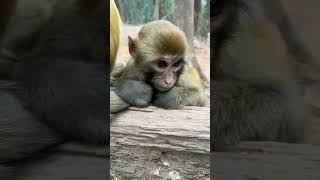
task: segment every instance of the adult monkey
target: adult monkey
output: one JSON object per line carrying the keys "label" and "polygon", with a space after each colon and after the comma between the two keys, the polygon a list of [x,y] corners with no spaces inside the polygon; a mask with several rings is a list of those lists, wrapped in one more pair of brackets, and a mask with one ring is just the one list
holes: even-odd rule
{"label": "adult monkey", "polygon": [[[120,38],[120,21],[121,21],[119,13],[115,3],[114,0],[110,0],[110,64],[110,72],[112,72],[114,66],[116,61]],[[114,92],[114,88],[111,87],[110,94],[110,111],[111,113],[115,113],[120,111],[130,106],[128,103],[123,100]]]}
{"label": "adult monkey", "polygon": [[[30,18],[28,13],[20,15],[19,8],[13,8],[13,17],[5,28],[7,29],[0,47],[15,55],[15,59],[12,63],[12,68],[5,76],[0,76],[0,179],[9,179],[6,175],[6,164],[25,158],[42,150],[71,139],[94,144],[107,144],[109,132],[108,123],[106,119],[105,93],[106,81],[106,38],[107,34],[106,19],[107,0],[73,0],[61,1],[57,0],[50,10],[47,17],[35,27],[28,24],[38,20],[37,16]],[[21,22],[29,30],[27,34],[11,33],[20,28]],[[16,4],[36,2],[18,0]],[[29,44],[20,48],[20,43],[25,43]]]}
{"label": "adult monkey", "polygon": [[213,55],[214,67],[212,72],[213,92],[211,93],[213,97],[211,124],[212,150],[220,150],[237,143],[242,140],[259,140],[274,141],[301,142],[307,140],[308,124],[308,118],[306,115],[304,103],[297,79],[292,69],[292,62],[288,58],[293,58],[301,61],[306,53],[296,38],[282,9],[281,4],[277,1],[251,0],[217,0],[211,2],[213,8],[211,12],[213,33]]}
{"label": "adult monkey", "polygon": [[168,21],[160,20],[145,24],[138,33],[138,37],[134,39],[129,36],[129,51],[132,57],[121,74],[116,80],[114,84],[116,93],[123,99],[131,105],[143,107],[152,103],[156,106],[168,109],[179,109],[185,106],[204,106],[206,103],[206,98],[200,77],[197,71],[188,60],[188,47],[186,38],[184,32]]}
{"label": "adult monkey", "polygon": [[116,61],[117,54],[119,46],[120,36],[120,16],[114,0],[111,0],[110,3],[110,70],[112,71],[113,68]]}
{"label": "adult monkey", "polygon": [[32,47],[31,44],[34,44],[35,38],[39,34],[39,30],[46,24],[53,15],[53,11],[55,6],[59,0],[54,0],[50,1],[46,0],[29,0],[31,1],[17,0],[10,1],[4,0],[6,1],[2,1],[1,10],[2,15],[1,16],[3,25],[1,25],[2,37],[0,45],[1,49],[0,50],[1,64],[0,69],[1,77],[7,75],[9,71],[12,71],[12,62],[17,60],[17,55],[21,57],[29,54]]}

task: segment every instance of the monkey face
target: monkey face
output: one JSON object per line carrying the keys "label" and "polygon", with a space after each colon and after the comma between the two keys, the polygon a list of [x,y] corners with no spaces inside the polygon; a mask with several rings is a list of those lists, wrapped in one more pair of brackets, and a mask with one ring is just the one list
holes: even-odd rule
{"label": "monkey face", "polygon": [[159,91],[164,92],[168,91],[176,84],[177,80],[183,69],[185,63],[183,58],[179,57],[163,57],[151,62],[150,65],[151,76],[149,80],[150,84],[156,89]]}

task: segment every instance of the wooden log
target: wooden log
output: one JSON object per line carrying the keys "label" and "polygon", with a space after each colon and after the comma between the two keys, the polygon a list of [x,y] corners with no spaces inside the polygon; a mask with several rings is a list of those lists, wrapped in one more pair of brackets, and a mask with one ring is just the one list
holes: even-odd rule
{"label": "wooden log", "polygon": [[181,110],[166,110],[154,107],[148,107],[146,108],[130,108],[128,111],[118,114],[113,118],[111,126],[111,145],[118,144],[129,146],[142,147],[150,147],[194,153],[200,153],[207,154],[210,150],[210,109],[207,107],[187,107]]}

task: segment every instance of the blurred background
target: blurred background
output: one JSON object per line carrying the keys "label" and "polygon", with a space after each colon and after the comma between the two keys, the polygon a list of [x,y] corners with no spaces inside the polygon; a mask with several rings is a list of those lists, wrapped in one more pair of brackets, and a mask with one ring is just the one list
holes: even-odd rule
{"label": "blurred background", "polygon": [[[320,15],[319,9],[320,5],[320,0],[308,0],[304,1],[298,0],[281,0],[287,13],[290,20],[294,28],[299,34],[302,41],[313,57],[313,61],[312,64],[313,68],[320,67],[320,49],[319,51],[320,43],[320,21],[316,19],[318,19]],[[307,103],[312,112],[311,116],[312,122],[312,130],[311,135],[312,139],[312,143],[316,144],[320,144],[320,88],[320,84],[316,83],[308,85],[305,89],[306,91],[305,98]],[[304,74],[310,74],[310,76],[320,79],[320,75],[319,68],[313,71],[310,68],[302,69]]]}

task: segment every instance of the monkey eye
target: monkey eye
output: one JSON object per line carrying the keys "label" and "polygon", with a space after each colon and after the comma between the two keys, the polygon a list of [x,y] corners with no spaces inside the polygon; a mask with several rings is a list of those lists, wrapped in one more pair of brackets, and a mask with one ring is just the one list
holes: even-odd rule
{"label": "monkey eye", "polygon": [[184,61],[181,60],[179,60],[172,65],[175,67],[179,67],[182,63]]}
{"label": "monkey eye", "polygon": [[168,65],[166,61],[160,60],[158,63],[158,67],[161,68],[166,68]]}

